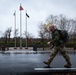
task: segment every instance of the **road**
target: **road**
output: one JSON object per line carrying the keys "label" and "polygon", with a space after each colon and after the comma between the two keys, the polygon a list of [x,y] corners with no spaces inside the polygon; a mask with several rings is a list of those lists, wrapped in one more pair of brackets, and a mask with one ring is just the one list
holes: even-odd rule
{"label": "road", "polygon": [[[31,51],[20,51],[22,52],[18,51],[8,51],[4,52],[0,52],[0,75],[25,75],[26,74],[27,75],[27,73],[31,73],[29,75],[32,73],[35,73],[37,72],[38,75],[39,72],[45,73],[43,72],[47,72],[49,71],[43,70],[44,71],[41,70],[39,71],[35,69],[39,68],[43,68],[47,65],[43,64],[43,61],[47,61],[50,55],[49,51],[45,51],[44,53],[44,51],[36,53],[37,52]],[[54,59],[52,63],[51,62],[51,67],[56,68],[64,68],[64,64],[66,64],[66,63],[63,57],[59,54],[54,58]],[[72,53],[69,52],[68,54],[70,57],[72,65],[72,68],[76,68],[76,62],[75,58],[76,60],[76,52],[70,52]],[[49,73],[54,71],[55,70],[51,71]],[[76,70],[76,69],[75,69],[74,73]],[[35,74],[33,74],[35,75],[37,74]]]}

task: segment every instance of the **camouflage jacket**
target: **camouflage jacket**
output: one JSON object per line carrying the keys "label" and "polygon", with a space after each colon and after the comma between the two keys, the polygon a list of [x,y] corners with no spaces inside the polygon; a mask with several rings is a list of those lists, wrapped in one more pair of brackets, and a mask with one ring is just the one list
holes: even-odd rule
{"label": "camouflage jacket", "polygon": [[57,30],[56,28],[52,33],[52,43],[54,46],[58,46],[62,44],[63,44],[64,41],[62,40],[60,40],[60,34]]}

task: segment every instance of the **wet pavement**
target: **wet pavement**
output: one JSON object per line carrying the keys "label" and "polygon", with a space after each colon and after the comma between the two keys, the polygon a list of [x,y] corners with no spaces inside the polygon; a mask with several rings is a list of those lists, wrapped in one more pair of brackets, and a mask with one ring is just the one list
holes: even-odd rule
{"label": "wet pavement", "polygon": [[[59,54],[56,56],[51,64],[51,67],[54,68],[54,70],[48,70],[50,69],[46,70],[48,71],[44,70],[44,67],[47,65],[43,64],[43,61],[47,61],[51,53],[51,51],[37,51],[39,52],[31,51],[26,51],[22,50],[24,51],[10,51],[0,52],[0,75],[31,75],[31,74],[35,75],[39,73],[39,74],[42,73],[46,73],[44,72],[51,74],[49,73],[54,73],[57,71],[55,69],[58,68],[64,68],[64,64],[66,64],[66,63],[63,57]],[[71,71],[74,72],[72,71],[76,72],[76,60],[75,61],[76,57],[76,52],[74,51],[70,51],[72,52],[67,52],[70,57],[72,65],[72,68],[75,69],[75,70],[70,70],[71,73]],[[43,67],[43,70],[37,70],[35,69],[40,69],[38,68],[42,69]],[[68,72],[66,69],[65,72]],[[58,72],[60,72],[59,69]]]}

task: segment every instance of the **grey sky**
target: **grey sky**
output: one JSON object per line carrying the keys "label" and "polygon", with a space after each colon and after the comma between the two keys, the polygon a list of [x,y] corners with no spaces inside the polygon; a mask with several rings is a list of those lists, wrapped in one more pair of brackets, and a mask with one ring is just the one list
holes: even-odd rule
{"label": "grey sky", "polygon": [[45,22],[45,21],[49,15],[53,14],[54,15],[58,15],[63,14],[67,16],[69,18],[75,18],[76,16],[76,9],[75,11],[76,5],[76,0],[0,0],[0,31],[4,32],[8,27],[12,27],[12,37],[14,33],[14,18],[13,14],[16,9],[16,15],[17,23],[16,21],[17,27],[18,29],[19,27],[19,34],[20,32],[20,14],[19,7],[21,2],[22,6],[24,9],[22,12],[22,33],[24,33],[25,29],[25,11],[27,10],[28,15],[29,13],[30,18],[28,18],[27,23],[28,23],[27,26],[28,24],[27,30],[28,28],[28,32],[32,33],[35,37],[38,37],[38,27],[40,22]]}

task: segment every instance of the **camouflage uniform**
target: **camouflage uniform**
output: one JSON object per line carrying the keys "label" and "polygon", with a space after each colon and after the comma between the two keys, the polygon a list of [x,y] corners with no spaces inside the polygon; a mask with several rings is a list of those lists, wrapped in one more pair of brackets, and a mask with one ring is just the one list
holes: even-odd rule
{"label": "camouflage uniform", "polygon": [[[48,61],[48,65],[50,65],[50,64],[54,58],[57,54],[59,51],[61,54],[65,59],[68,65],[70,63],[71,65],[70,60],[69,56],[66,54],[66,53],[64,49],[64,41],[62,40],[60,40],[60,36],[59,32],[55,29],[53,33],[52,31],[52,42],[51,42],[54,46],[54,50],[52,54],[51,53],[50,57]],[[45,61],[44,63],[46,64]]]}

